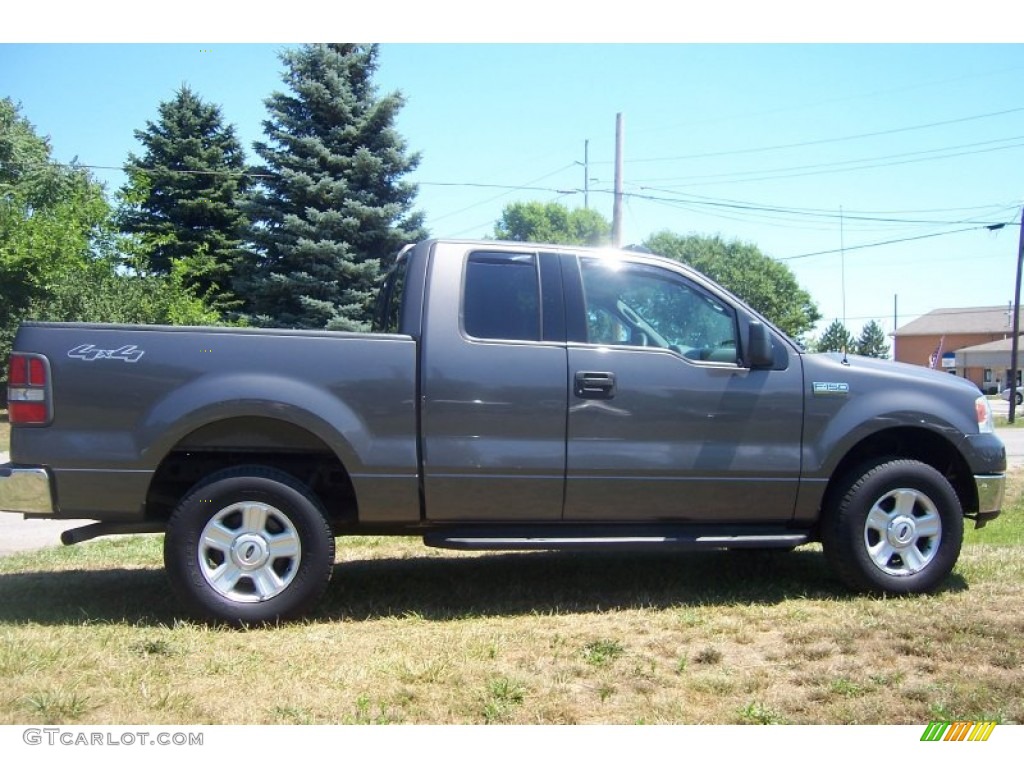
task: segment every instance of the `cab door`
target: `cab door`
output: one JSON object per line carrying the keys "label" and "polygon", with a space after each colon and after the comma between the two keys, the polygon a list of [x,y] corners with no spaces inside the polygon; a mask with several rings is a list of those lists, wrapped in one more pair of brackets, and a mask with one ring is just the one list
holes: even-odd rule
{"label": "cab door", "polygon": [[780,522],[792,517],[799,482],[803,397],[798,355],[777,354],[778,364],[769,370],[754,370],[744,365],[741,330],[750,320],[726,298],[687,275],[652,262],[565,257],[570,394],[567,443],[566,520],[671,521],[703,523]]}
{"label": "cab door", "polygon": [[425,505],[428,520],[471,521],[559,520],[562,516],[565,474],[566,416],[568,389],[561,273],[557,255],[498,247],[468,249],[465,245],[439,243],[431,261],[421,364],[422,449]]}

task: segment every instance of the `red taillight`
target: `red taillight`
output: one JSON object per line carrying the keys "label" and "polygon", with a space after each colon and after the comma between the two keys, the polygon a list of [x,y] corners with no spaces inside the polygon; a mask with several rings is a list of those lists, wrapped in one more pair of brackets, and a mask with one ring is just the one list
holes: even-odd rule
{"label": "red taillight", "polygon": [[23,387],[28,385],[28,360],[24,355],[13,354],[10,358],[8,381],[8,385],[12,387]]}
{"label": "red taillight", "polygon": [[45,424],[48,420],[48,407],[46,403],[37,403],[9,402],[9,420],[11,425]]}
{"label": "red taillight", "polygon": [[44,356],[35,354],[13,353],[10,358],[7,395],[9,414],[9,420],[12,425],[40,425],[49,423],[51,416],[51,392],[49,384],[49,369],[48,362]]}
{"label": "red taillight", "polygon": [[47,380],[46,367],[42,359],[37,357],[33,357],[28,359],[29,367],[28,385],[33,386],[41,386],[45,387]]}

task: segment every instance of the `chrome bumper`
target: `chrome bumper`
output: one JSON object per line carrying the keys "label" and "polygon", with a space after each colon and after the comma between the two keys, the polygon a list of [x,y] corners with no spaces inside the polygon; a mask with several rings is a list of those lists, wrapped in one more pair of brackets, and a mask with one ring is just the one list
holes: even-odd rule
{"label": "chrome bumper", "polygon": [[1004,498],[1006,479],[1004,474],[997,475],[975,475],[978,500],[978,515],[994,517],[993,513],[998,513],[1001,509]]}
{"label": "chrome bumper", "polygon": [[47,470],[37,467],[23,467],[11,464],[1,464],[0,469],[0,511],[16,512],[30,514],[50,515],[54,513],[54,507],[49,474]]}

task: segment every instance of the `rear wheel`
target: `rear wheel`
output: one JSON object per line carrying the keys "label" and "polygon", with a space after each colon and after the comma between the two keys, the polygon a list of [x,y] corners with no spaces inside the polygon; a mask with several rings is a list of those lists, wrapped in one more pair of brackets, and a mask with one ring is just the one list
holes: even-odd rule
{"label": "rear wheel", "polygon": [[946,478],[931,466],[908,460],[895,460],[855,473],[835,496],[833,507],[824,511],[822,540],[826,556],[836,573],[848,586],[859,590],[897,594],[927,592],[936,589],[950,574],[959,555],[963,534],[963,512],[958,497]]}
{"label": "rear wheel", "polygon": [[169,522],[164,545],[165,566],[173,588],[191,612],[204,619],[239,624],[271,622],[297,617],[310,608],[322,595],[330,580],[335,552],[333,535],[319,502],[309,490],[290,475],[265,467],[244,467],[216,473],[193,488],[175,510]]}

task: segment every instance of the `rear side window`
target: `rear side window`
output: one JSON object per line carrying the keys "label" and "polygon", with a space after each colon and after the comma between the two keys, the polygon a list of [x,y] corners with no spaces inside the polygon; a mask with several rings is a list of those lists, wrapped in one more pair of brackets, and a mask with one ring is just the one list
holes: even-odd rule
{"label": "rear side window", "polygon": [[540,292],[536,256],[528,254],[472,253],[468,260],[465,279],[463,315],[464,330],[470,336],[483,339],[536,341],[540,340],[541,318]]}
{"label": "rear side window", "polygon": [[399,333],[401,323],[401,311],[405,293],[405,285],[409,264],[409,258],[404,254],[399,257],[398,261],[388,274],[378,294],[373,325],[373,330],[385,333]]}

